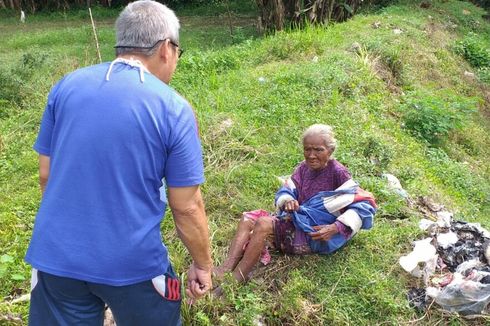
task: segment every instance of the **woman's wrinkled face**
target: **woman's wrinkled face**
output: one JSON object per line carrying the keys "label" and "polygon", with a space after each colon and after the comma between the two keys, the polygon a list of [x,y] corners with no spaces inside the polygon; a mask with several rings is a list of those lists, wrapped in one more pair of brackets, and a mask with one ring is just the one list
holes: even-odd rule
{"label": "woman's wrinkled face", "polygon": [[312,135],[305,138],[303,143],[304,151],[304,155],[305,161],[308,167],[313,170],[317,170],[321,169],[326,166],[330,157],[330,152],[325,145],[324,141],[320,136],[316,135]]}

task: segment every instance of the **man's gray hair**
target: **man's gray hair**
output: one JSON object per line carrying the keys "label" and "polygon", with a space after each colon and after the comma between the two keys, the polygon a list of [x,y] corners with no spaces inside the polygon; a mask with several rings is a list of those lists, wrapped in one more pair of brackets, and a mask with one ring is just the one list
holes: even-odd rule
{"label": "man's gray hair", "polygon": [[180,26],[179,21],[174,12],[164,5],[155,1],[142,0],[129,3],[121,13],[116,21],[116,55],[128,53],[137,53],[149,56],[153,55],[156,50],[154,46],[161,40],[169,39],[174,43],[179,44],[179,30]]}
{"label": "man's gray hair", "polygon": [[303,144],[307,137],[312,136],[320,136],[323,140],[326,147],[330,152],[331,155],[335,150],[337,144],[332,127],[324,124],[314,124],[306,129],[302,137]]}

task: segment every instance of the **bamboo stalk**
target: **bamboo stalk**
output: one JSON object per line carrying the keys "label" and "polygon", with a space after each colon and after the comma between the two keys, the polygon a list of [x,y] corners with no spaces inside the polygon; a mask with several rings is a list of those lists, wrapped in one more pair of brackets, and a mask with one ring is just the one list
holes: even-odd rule
{"label": "bamboo stalk", "polygon": [[99,63],[103,62],[102,61],[99,45],[98,39],[97,36],[96,29],[92,14],[91,9],[89,6],[89,13],[93,30],[95,40],[96,44],[96,48],[98,57],[99,59]]}

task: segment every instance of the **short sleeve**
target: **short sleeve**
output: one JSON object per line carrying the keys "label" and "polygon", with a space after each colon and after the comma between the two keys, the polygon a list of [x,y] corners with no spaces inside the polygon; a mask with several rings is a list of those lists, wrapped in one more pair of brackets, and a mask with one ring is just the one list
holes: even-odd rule
{"label": "short sleeve", "polygon": [[48,96],[48,100],[42,118],[39,132],[36,140],[32,148],[37,152],[42,155],[50,156],[51,152],[51,145],[52,135],[55,123],[55,105],[57,93],[61,81],[53,87]]}
{"label": "short sleeve", "polygon": [[166,182],[169,187],[184,187],[198,185],[204,183],[204,173],[201,144],[198,133],[197,123],[192,109],[186,104],[179,113],[175,120],[170,122],[172,130],[169,140],[167,158],[165,172],[165,176]]}

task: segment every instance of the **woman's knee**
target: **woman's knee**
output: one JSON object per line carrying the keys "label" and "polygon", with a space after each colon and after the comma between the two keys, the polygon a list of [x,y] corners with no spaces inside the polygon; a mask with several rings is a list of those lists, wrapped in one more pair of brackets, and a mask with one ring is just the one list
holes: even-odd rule
{"label": "woman's knee", "polygon": [[249,231],[251,231],[254,227],[255,223],[256,222],[251,219],[246,217],[242,217],[239,222],[238,228],[241,229],[246,229]]}
{"label": "woman's knee", "polygon": [[273,231],[273,218],[269,216],[265,216],[260,218],[255,222],[254,230],[253,228],[254,233],[260,233],[266,235],[271,234]]}

